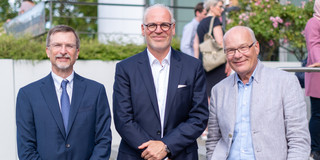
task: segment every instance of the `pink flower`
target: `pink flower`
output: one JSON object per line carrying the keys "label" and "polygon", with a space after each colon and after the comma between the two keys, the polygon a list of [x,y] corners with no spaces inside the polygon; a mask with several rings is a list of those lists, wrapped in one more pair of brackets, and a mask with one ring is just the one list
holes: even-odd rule
{"label": "pink flower", "polygon": [[252,16],[256,16],[256,13],[254,12],[250,12],[249,15]]}
{"label": "pink flower", "polygon": [[274,22],[275,20],[275,18],[271,16],[270,19],[270,20]]}
{"label": "pink flower", "polygon": [[300,33],[303,35],[305,35],[305,30],[302,30]]}
{"label": "pink flower", "polygon": [[249,17],[247,14],[244,18],[245,22],[246,21],[250,18]]}
{"label": "pink flower", "polygon": [[267,8],[270,8],[272,6],[268,5],[267,4]]}
{"label": "pink flower", "polygon": [[283,43],[288,43],[288,39],[286,38],[284,38],[283,41]]}
{"label": "pink flower", "polygon": [[278,23],[276,22],[274,22],[273,25],[274,28],[277,28],[278,27]]}
{"label": "pink flower", "polygon": [[269,2],[269,0],[265,0],[265,2]]}
{"label": "pink flower", "polygon": [[264,9],[264,12],[267,12],[267,9]]}
{"label": "pink flower", "polygon": [[227,19],[227,24],[229,24],[233,22],[231,19]]}
{"label": "pink flower", "polygon": [[303,17],[299,16],[299,20],[300,19]]}
{"label": "pink flower", "polygon": [[274,44],[275,43],[271,40],[268,42],[269,46],[273,46]]}
{"label": "pink flower", "polygon": [[278,16],[275,18],[277,22],[282,23],[283,23],[283,20],[279,17]]}
{"label": "pink flower", "polygon": [[290,4],[291,4],[291,1],[288,1],[285,3]]}
{"label": "pink flower", "polygon": [[289,27],[291,24],[291,22],[285,22],[284,26],[285,25],[287,27]]}
{"label": "pink flower", "polygon": [[301,1],[301,8],[304,9],[306,2],[305,1]]}

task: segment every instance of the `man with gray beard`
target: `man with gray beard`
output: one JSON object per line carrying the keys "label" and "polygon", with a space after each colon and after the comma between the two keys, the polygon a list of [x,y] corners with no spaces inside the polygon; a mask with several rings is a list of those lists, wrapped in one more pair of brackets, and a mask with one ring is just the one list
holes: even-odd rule
{"label": "man with gray beard", "polygon": [[104,86],[97,82],[84,78],[74,72],[73,67],[79,54],[80,44],[80,40],[73,28],[64,25],[60,25],[53,28],[48,32],[46,48],[46,53],[52,64],[52,71],[49,75],[20,89],[17,97],[16,110],[17,140],[18,155],[20,160],[26,160],[28,159],[65,160],[109,159],[111,148],[111,132],[110,127],[111,119],[108,101]]}

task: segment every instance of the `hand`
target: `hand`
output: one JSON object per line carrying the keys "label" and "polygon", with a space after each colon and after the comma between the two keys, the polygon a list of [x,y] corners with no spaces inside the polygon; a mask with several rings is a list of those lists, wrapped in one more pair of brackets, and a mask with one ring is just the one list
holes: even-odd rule
{"label": "hand", "polygon": [[167,153],[165,148],[165,144],[161,141],[157,141],[151,140],[149,141],[144,143],[137,148],[141,149],[145,149],[140,156],[146,160],[161,160],[166,157]]}
{"label": "hand", "polygon": [[314,63],[308,66],[309,67],[320,67],[320,63],[319,62],[315,62],[317,63]]}

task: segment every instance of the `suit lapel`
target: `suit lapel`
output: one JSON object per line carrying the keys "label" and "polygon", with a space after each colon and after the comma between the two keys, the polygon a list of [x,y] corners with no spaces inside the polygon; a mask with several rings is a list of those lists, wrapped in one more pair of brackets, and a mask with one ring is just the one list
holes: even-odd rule
{"label": "suit lapel", "polygon": [[164,122],[164,126],[166,125],[167,121],[170,111],[172,105],[174,100],[177,88],[179,84],[179,82],[181,75],[182,68],[182,64],[180,60],[180,56],[177,54],[179,53],[172,49],[171,50],[170,69],[169,74],[169,78],[167,94],[166,105]]}
{"label": "suit lapel", "polygon": [[[236,124],[237,111],[237,107],[239,99],[238,94],[238,84],[236,76],[237,73],[234,73],[232,79],[232,84],[233,84],[230,88],[230,89],[227,93],[228,96],[227,97],[225,101],[226,104],[230,104],[228,105],[224,105],[224,107],[227,107],[223,110],[231,114],[226,114],[229,115],[225,117],[226,122],[228,122],[231,130],[229,133],[232,134],[234,133],[235,124]],[[231,145],[231,140],[233,139],[229,139],[229,145]]]}
{"label": "suit lapel", "polygon": [[151,69],[147,53],[147,52],[146,48],[140,55],[140,58],[138,62],[138,67],[139,71],[147,90],[153,107],[156,113],[158,119],[160,120],[160,116],[158,106],[156,92]]}
{"label": "suit lapel", "polygon": [[73,125],[74,121],[83,98],[85,92],[86,86],[83,81],[83,78],[77,74],[75,73],[74,72],[73,89],[73,93],[71,103],[69,116],[67,136],[71,129]]}
{"label": "suit lapel", "polygon": [[56,122],[58,127],[60,130],[61,133],[65,138],[66,136],[63,121],[62,115],[61,114],[59,105],[55,88],[54,83],[52,78],[51,73],[43,79],[43,86],[41,86],[41,91],[44,98],[51,113],[53,117]]}

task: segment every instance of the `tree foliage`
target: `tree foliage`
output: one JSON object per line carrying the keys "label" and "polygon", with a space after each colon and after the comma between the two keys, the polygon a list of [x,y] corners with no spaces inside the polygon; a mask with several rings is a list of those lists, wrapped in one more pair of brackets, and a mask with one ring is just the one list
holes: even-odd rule
{"label": "tree foliage", "polygon": [[304,58],[306,51],[306,47],[304,35],[304,29],[308,19],[312,17],[314,0],[306,1],[302,1],[300,6],[292,5],[289,0],[288,3],[284,4],[279,3],[277,0],[245,0],[240,2],[240,12],[231,12],[229,15],[228,24],[228,28],[238,25],[244,25],[252,28],[255,33],[256,37],[260,44],[261,48],[261,58],[264,60],[278,60],[278,48],[280,47],[286,50],[295,55],[298,60],[302,60]]}

